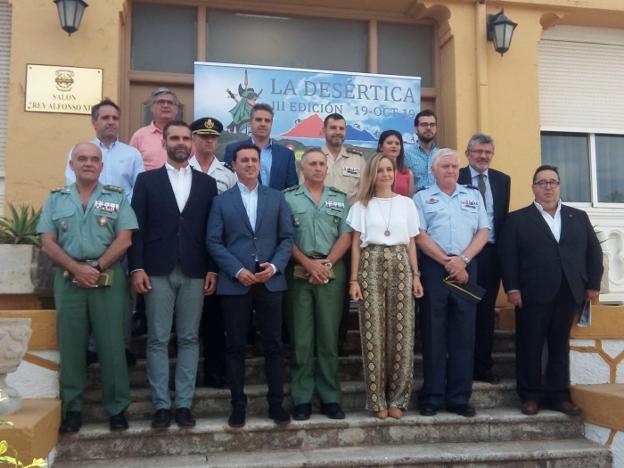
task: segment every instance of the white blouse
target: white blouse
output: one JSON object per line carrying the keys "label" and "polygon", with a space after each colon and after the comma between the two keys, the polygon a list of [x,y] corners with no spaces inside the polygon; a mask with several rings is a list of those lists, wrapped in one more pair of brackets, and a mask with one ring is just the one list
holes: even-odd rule
{"label": "white blouse", "polygon": [[350,209],[346,222],[356,231],[360,232],[361,247],[363,248],[370,244],[394,246],[392,245],[407,245],[411,237],[418,235],[420,226],[418,213],[414,204],[410,198],[401,195],[397,195],[391,198],[383,198],[373,197],[366,207],[357,201]]}

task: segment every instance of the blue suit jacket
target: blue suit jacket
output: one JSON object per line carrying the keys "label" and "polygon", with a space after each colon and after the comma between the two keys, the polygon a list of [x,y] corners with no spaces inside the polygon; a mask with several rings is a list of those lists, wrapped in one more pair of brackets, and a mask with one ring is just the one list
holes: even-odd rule
{"label": "blue suit jacket", "polygon": [[[298,178],[296,168],[295,157],[293,151],[288,148],[273,141],[272,148],[272,162],[270,179],[269,184],[270,187],[280,191],[298,184]],[[232,143],[226,147],[224,158],[224,162],[231,164],[233,159],[234,150],[243,144],[247,144],[254,143],[250,137],[249,139]]]}
{"label": "blue suit jacket", "polygon": [[258,186],[257,216],[255,230],[251,226],[244,207],[239,187],[235,186],[214,199],[208,222],[206,243],[211,256],[217,265],[219,270],[217,293],[223,295],[241,295],[247,293],[249,288],[241,284],[234,276],[242,267],[254,272],[255,268],[255,260],[272,263],[277,269],[277,274],[264,284],[269,291],[283,291],[288,289],[284,272],[290,258],[293,244],[293,230],[291,213],[283,194],[276,190],[262,185]]}

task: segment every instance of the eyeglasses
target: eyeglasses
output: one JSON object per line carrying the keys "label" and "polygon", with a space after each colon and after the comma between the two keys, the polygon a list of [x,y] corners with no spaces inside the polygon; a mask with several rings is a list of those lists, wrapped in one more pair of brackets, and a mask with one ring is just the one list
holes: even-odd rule
{"label": "eyeglasses", "polygon": [[423,122],[418,124],[419,127],[428,128],[433,128],[437,127],[437,123],[429,123]]}
{"label": "eyeglasses", "polygon": [[493,151],[487,150],[470,150],[470,153],[477,155],[482,155],[491,156],[494,154]]}
{"label": "eyeglasses", "polygon": [[155,104],[162,106],[167,105],[172,106],[177,105],[175,101],[164,99],[160,99],[155,101]]}
{"label": "eyeglasses", "polygon": [[541,180],[533,183],[536,185],[540,187],[541,188],[545,188],[549,186],[554,188],[560,186],[560,181],[556,180]]}

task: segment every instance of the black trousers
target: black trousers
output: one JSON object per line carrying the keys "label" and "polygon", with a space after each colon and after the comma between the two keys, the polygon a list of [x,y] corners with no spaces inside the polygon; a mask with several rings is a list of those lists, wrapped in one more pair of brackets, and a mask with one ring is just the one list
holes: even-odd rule
{"label": "black trousers", "polygon": [[220,297],[215,294],[209,296],[205,296],[201,324],[201,329],[203,349],[204,366],[204,377],[211,375],[226,376],[225,353],[225,329],[223,315],[220,306]]}
{"label": "black trousers", "polygon": [[487,243],[476,259],[478,265],[477,284],[486,289],[486,292],[483,298],[477,305],[477,309],[475,333],[474,371],[475,375],[490,370],[493,365],[492,355],[495,321],[495,307],[497,296],[500,286],[500,272],[496,248],[495,244]]}
{"label": "black trousers", "polygon": [[[420,264],[424,294],[420,302],[420,321],[422,344],[424,383],[419,395],[420,406],[426,405],[438,408],[445,404],[448,408],[468,405],[471,395],[473,376],[474,330],[475,325],[476,305],[458,296],[445,287],[442,282],[447,273],[444,267],[423,253]],[[466,268],[471,279],[475,282],[478,266],[473,262]]]}
{"label": "black trousers", "polygon": [[[582,306],[574,301],[568,284],[564,277],[554,299],[546,304],[532,304],[526,302],[528,298],[523,298],[523,308],[516,308],[516,359],[517,391],[521,401],[534,400],[546,403],[557,404],[570,399],[569,390],[570,381],[569,372],[569,336],[571,327],[576,314]],[[545,384],[542,383],[542,352],[545,342],[548,347],[548,359],[545,375]]]}
{"label": "black trousers", "polygon": [[226,334],[226,365],[231,394],[231,405],[236,406],[246,406],[246,397],[244,392],[245,376],[245,350],[247,339],[248,327],[252,311],[255,310],[257,322],[264,351],[265,369],[268,386],[267,398],[269,405],[281,405],[283,398],[283,357],[281,333],[282,329],[282,292],[269,292],[263,284],[255,284],[245,295],[224,295],[220,296]]}
{"label": "black trousers", "polygon": [[[349,324],[349,319],[351,299],[349,292],[349,284],[348,281],[343,298],[341,315],[341,319],[339,327],[338,344],[339,350],[343,349],[347,336]],[[345,267],[345,277],[349,280],[351,276],[351,251],[349,249],[342,258],[343,263]]]}

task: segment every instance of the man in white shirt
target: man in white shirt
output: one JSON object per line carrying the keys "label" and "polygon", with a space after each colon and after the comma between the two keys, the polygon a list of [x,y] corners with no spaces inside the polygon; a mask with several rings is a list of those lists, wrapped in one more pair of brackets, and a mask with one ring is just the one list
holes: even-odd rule
{"label": "man in white shirt", "polygon": [[148,326],[147,349],[147,373],[155,411],[152,422],[152,428],[165,428],[170,425],[172,404],[169,389],[169,371],[168,348],[175,308],[177,356],[175,370],[175,420],[180,427],[192,427],[196,423],[190,409],[195,388],[199,352],[198,333],[204,295],[214,294],[216,287],[216,269],[202,241],[205,237],[209,210],[218,191],[214,179],[199,171],[192,169],[188,163],[191,150],[191,130],[185,122],[173,121],[163,128],[164,144],[168,156],[167,163],[158,169],[147,171],[138,176],[131,204],[137,216],[139,228],[133,237],[133,244],[128,254],[132,285],[136,292],[145,295]]}
{"label": "man in white shirt", "polygon": [[[556,166],[542,165],[535,171],[532,185],[535,201],[527,207],[510,213],[503,227],[498,244],[503,282],[508,299],[516,308],[516,360],[517,392],[522,402],[521,411],[528,415],[537,414],[542,403],[568,415],[579,415],[581,410],[570,401],[569,388],[569,333],[575,316],[584,302],[598,296],[603,268],[601,247],[586,212],[560,204],[560,177]],[[546,383],[542,386],[542,349],[548,343],[548,362],[546,368]]]}

